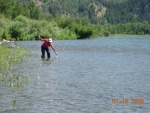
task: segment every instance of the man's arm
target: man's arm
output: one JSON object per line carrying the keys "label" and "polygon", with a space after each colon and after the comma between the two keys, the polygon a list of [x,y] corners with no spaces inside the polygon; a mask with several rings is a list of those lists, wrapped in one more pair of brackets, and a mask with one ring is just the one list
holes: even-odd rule
{"label": "man's arm", "polygon": [[45,41],[45,39],[42,39],[39,34],[38,38],[43,41]]}
{"label": "man's arm", "polygon": [[53,45],[51,45],[51,47],[57,56],[57,53]]}

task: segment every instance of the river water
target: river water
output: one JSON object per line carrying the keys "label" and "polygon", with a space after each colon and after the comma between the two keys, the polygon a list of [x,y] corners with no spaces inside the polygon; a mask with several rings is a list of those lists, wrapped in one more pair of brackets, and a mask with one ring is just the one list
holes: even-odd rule
{"label": "river water", "polygon": [[[58,53],[58,57],[57,58],[51,48],[51,57],[50,61],[44,61],[40,59],[41,54],[40,47],[42,43],[41,41],[27,41],[17,42],[18,45],[28,48],[31,51],[29,56],[24,57],[23,62],[20,63],[12,67],[8,70],[8,73],[13,73],[13,75],[18,75],[23,76],[24,74],[28,76],[29,81],[28,83],[24,83],[19,87],[10,87],[5,83],[0,82],[0,113],[150,113],[150,44],[150,36],[127,36],[121,37],[112,37],[92,39],[82,40],[70,40],[52,41]],[[12,110],[13,102],[16,101],[15,106],[17,110]],[[134,103],[133,100],[137,100],[139,99],[138,103]]]}

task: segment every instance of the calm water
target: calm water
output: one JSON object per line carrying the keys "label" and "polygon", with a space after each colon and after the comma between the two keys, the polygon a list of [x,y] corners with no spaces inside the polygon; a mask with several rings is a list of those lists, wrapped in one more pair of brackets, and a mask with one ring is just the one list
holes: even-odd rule
{"label": "calm water", "polygon": [[[22,84],[22,86],[18,88],[16,87],[10,88],[7,83],[2,84],[0,81],[0,113],[68,113],[150,113],[150,36],[136,36],[132,37],[114,37],[102,38],[87,40],[81,40],[53,41],[58,53],[58,59],[51,49],[51,61],[42,61],[40,58],[41,54],[40,47],[42,43],[41,41],[35,41],[17,42],[18,44],[27,48],[31,50],[30,56],[24,57],[23,62],[11,68],[7,73],[12,73],[15,75],[19,75],[21,76],[25,74],[29,77],[29,84]],[[133,98],[138,99],[144,99],[144,104],[133,104],[132,101]],[[13,100],[16,100],[16,111],[12,110]],[[112,103],[113,98],[119,99],[117,104]],[[129,103],[122,103],[123,98],[127,99]]]}

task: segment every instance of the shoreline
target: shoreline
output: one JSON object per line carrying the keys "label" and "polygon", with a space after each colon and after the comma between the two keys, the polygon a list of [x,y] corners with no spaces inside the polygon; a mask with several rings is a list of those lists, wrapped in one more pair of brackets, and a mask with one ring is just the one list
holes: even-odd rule
{"label": "shoreline", "polygon": [[[127,36],[131,37],[136,36],[150,36],[150,35],[135,35],[137,34],[133,35],[121,34],[111,34],[107,36],[100,36],[87,38],[82,38],[85,39],[91,39],[100,38],[104,37],[102,38],[107,37],[113,37],[122,36],[120,37]],[[83,39],[79,39],[75,38],[77,39],[52,39],[55,40],[81,40]],[[21,41],[39,41],[37,40],[17,40],[14,42]],[[4,42],[0,40],[0,47],[3,43]]]}
{"label": "shoreline", "polygon": [[112,34],[108,36],[150,36],[150,35],[146,34],[148,35],[136,35],[138,34],[133,35],[123,34]]}

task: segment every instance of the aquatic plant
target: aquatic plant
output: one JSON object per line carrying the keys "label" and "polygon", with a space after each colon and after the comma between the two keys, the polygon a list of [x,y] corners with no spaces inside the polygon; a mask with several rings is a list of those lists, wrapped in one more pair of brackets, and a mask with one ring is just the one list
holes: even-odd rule
{"label": "aquatic plant", "polygon": [[14,84],[11,80],[8,85],[11,87],[15,86],[14,85]]}
{"label": "aquatic plant", "polygon": [[13,101],[13,105],[12,108],[13,106],[13,110],[16,110],[16,100]]}
{"label": "aquatic plant", "polygon": [[4,81],[4,77],[2,73],[0,75],[0,80],[3,84],[5,80]]}
{"label": "aquatic plant", "polygon": [[16,85],[19,86],[21,85],[21,82],[19,74],[16,78]]}
{"label": "aquatic plant", "polygon": [[15,86],[18,87],[22,86],[23,83],[28,83],[29,81],[28,74],[12,75],[11,73],[9,81],[8,80],[9,83],[7,84],[11,87]]}
{"label": "aquatic plant", "polygon": [[0,79],[4,76],[2,75],[4,74],[0,73]]}
{"label": "aquatic plant", "polygon": [[29,79],[27,75],[24,75],[24,77],[25,81],[24,79],[25,83],[28,83],[29,81]]}

